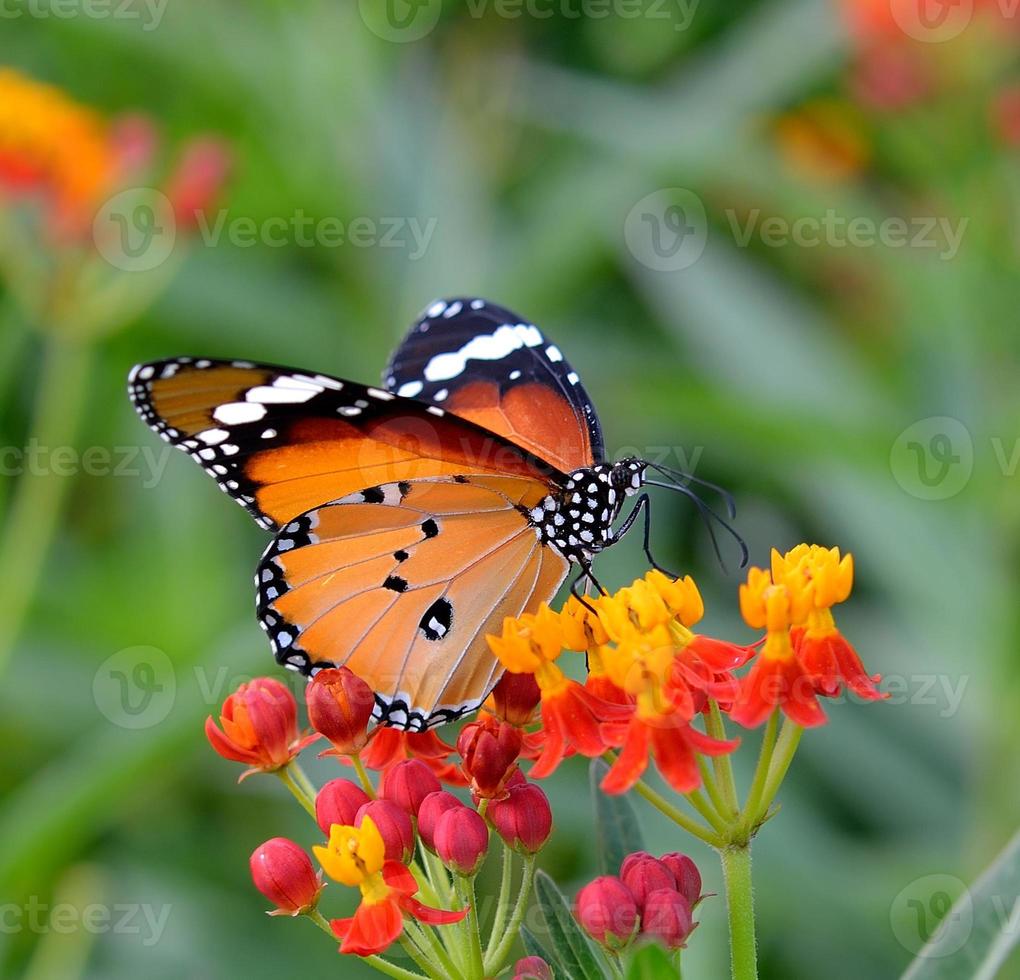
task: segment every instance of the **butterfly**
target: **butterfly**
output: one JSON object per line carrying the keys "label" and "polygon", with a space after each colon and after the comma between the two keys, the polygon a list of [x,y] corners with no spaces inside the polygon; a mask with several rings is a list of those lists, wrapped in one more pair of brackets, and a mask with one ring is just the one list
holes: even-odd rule
{"label": "butterfly", "polygon": [[[584,601],[579,585],[600,587],[591,567],[595,556],[621,539],[644,513],[646,553],[655,568],[649,545],[650,485],[681,491],[693,500],[707,521],[716,520],[742,543],[729,524],[688,487],[693,477],[638,458],[609,462],[597,413],[576,372],[536,326],[503,307],[474,297],[434,301],[418,319],[392,357],[379,388],[318,373],[246,361],[182,357],[136,365],[129,375],[129,395],[139,416],[163,439],[187,453],[265,529],[275,534],[255,572],[257,615],[279,663],[310,676],[325,667],[346,665],[375,691],[377,722],[409,731],[424,731],[476,711],[498,679],[501,669],[484,640],[508,618],[532,611],[553,598],[573,568],[578,570],[570,589]],[[621,520],[626,499],[637,496],[636,506]]]}

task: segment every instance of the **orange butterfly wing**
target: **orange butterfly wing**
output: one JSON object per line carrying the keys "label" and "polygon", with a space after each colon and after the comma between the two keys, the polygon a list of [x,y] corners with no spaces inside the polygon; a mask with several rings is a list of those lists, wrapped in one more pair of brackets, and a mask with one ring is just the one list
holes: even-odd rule
{"label": "orange butterfly wing", "polygon": [[368,500],[379,484],[461,473],[506,474],[552,484],[561,474],[504,437],[435,406],[348,381],[269,365],[187,358],[141,364],[130,373],[129,392],[138,414],[165,440],[188,453],[231,496],[244,506],[264,528],[278,529],[300,514],[365,487]]}
{"label": "orange butterfly wing", "polygon": [[465,297],[436,301],[425,310],[392,357],[385,376],[388,389],[439,406],[503,436],[565,473],[604,461],[603,437],[597,413],[579,378],[556,345],[551,343],[536,326],[510,310],[481,299]]}
{"label": "orange butterfly wing", "polygon": [[531,479],[474,475],[389,483],[378,488],[382,498],[369,503],[358,493],[306,513],[283,529],[263,556],[257,575],[259,617],[280,662],[307,673],[328,665],[347,665],[377,692],[377,717],[388,725],[414,730],[444,724],[478,708],[502,672],[484,640],[487,633],[498,632],[504,618],[533,610],[553,597],[567,574],[567,561],[541,543],[527,515],[549,492],[544,484]]}

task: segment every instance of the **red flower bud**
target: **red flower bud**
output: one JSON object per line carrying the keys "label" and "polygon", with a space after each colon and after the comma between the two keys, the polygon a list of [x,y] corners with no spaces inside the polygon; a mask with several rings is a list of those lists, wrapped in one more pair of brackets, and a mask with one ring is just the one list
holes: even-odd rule
{"label": "red flower bud", "polygon": [[519,674],[506,672],[491,693],[489,706],[492,712],[498,719],[518,727],[525,727],[532,721],[541,697],[541,693],[533,674]]}
{"label": "red flower bud", "polygon": [[539,956],[528,956],[517,961],[514,967],[513,980],[554,980],[554,974],[548,963]]}
{"label": "red flower bud", "polygon": [[646,899],[642,916],[641,934],[661,941],[669,951],[675,950],[684,946],[695,925],[692,920],[691,907],[685,898],[673,889],[659,889],[649,893]]}
{"label": "red flower bud", "polygon": [[544,791],[535,784],[524,783],[510,789],[508,797],[504,800],[493,802],[487,810],[487,814],[498,834],[509,847],[528,854],[535,854],[543,848],[551,835],[553,821],[551,807]]}
{"label": "red flower bud", "polygon": [[313,727],[332,743],[334,755],[355,755],[368,741],[367,729],[375,704],[374,694],[368,685],[347,668],[319,670],[305,691],[309,718]]}
{"label": "red flower bud", "polygon": [[517,761],[523,745],[523,734],[521,730],[507,723],[494,720],[474,722],[464,727],[457,741],[457,750],[462,758],[462,769],[470,779],[473,796],[484,799],[499,799],[504,796],[507,781],[517,770]]}
{"label": "red flower bud", "polygon": [[430,793],[422,802],[417,815],[419,836],[427,848],[432,851],[436,850],[434,839],[436,825],[440,817],[449,810],[465,806],[454,794],[444,791]]}
{"label": "red flower bud", "polygon": [[363,817],[369,816],[383,838],[386,860],[407,864],[413,853],[415,840],[413,826],[407,813],[394,803],[381,799],[368,802],[358,809],[353,826],[360,827]]}
{"label": "red flower bud", "polygon": [[294,916],[310,911],[317,905],[323,885],[308,855],[298,845],[287,839],[277,837],[264,843],[251,854],[250,869],[255,887],[277,908],[268,914],[275,915],[287,914]]}
{"label": "red flower bud", "polygon": [[354,826],[359,809],[371,800],[369,796],[356,784],[347,779],[337,778],[326,783],[318,792],[315,802],[316,820],[324,835],[328,838],[333,824],[344,826]]}
{"label": "red flower bud", "polygon": [[412,817],[417,815],[419,808],[426,797],[441,790],[441,785],[437,777],[425,763],[416,759],[410,759],[399,763],[387,771],[384,777],[381,796],[399,806]]}
{"label": "red flower bud", "polygon": [[686,855],[675,852],[661,856],[660,860],[673,874],[677,884],[677,888],[681,895],[685,898],[692,909],[698,904],[702,897],[702,877],[693,859]]}
{"label": "red flower bud", "polygon": [[318,735],[302,737],[297,729],[297,706],[293,696],[286,686],[276,679],[265,677],[243,684],[224,701],[219,721],[223,729],[218,728],[211,717],[206,720],[205,734],[216,752],[228,760],[244,763],[250,766],[241,779],[253,773],[274,771],[289,763],[306,745],[317,739]]}
{"label": "red flower bud", "polygon": [[470,876],[476,874],[484,861],[488,849],[489,837],[488,828],[483,818],[475,811],[466,806],[449,809],[441,815],[435,825],[434,836],[435,849],[443,863],[450,869],[462,875]]}
{"label": "red flower bud", "polygon": [[575,903],[575,916],[580,924],[597,943],[611,949],[619,949],[627,945],[636,933],[638,925],[638,909],[634,897],[620,879],[609,876],[596,878],[578,893]]}
{"label": "red flower bud", "polygon": [[632,860],[626,860],[621,868],[621,879],[633,896],[641,913],[644,914],[646,897],[655,891],[665,889],[679,893],[673,872],[662,862],[647,854],[631,855]]}

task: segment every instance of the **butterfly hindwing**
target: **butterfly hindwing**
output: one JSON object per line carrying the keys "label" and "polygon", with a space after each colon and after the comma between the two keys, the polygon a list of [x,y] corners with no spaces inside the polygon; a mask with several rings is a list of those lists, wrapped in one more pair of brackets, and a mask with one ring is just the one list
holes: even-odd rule
{"label": "butterfly hindwing", "polygon": [[444,408],[504,436],[564,472],[604,461],[604,443],[597,413],[578,376],[555,345],[549,342],[535,325],[504,308],[477,298],[438,300],[426,309],[395,353],[384,376],[387,389]]}
{"label": "butterfly hindwing", "polygon": [[379,484],[466,472],[503,473],[542,480],[556,479],[553,469],[504,438],[443,409],[383,390],[324,375],[250,362],[181,358],[139,365],[130,373],[129,392],[138,414],[160,437],[188,453],[228,494],[242,504],[263,527],[276,530],[307,511],[360,489],[371,495]]}
{"label": "butterfly hindwing", "polygon": [[533,479],[480,474],[409,481],[379,486],[369,501],[359,492],[306,513],[284,527],[264,555],[256,577],[259,617],[280,662],[306,673],[328,665],[347,665],[376,691],[378,717],[387,724],[416,731],[451,721],[479,707],[501,672],[486,643],[485,634],[498,631],[504,618],[529,611],[552,598],[566,575],[567,561],[540,542],[528,513],[546,497],[548,487]]}

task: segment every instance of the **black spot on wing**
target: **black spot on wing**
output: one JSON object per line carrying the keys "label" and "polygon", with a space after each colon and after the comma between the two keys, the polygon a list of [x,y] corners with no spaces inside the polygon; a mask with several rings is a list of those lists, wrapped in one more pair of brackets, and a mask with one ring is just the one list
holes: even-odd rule
{"label": "black spot on wing", "polygon": [[421,524],[421,529],[426,540],[436,537],[439,533],[439,526],[435,519],[429,518]]}
{"label": "black spot on wing", "polygon": [[424,613],[419,624],[419,628],[426,639],[432,642],[436,642],[444,638],[451,628],[453,615],[453,607],[447,598],[441,597],[434,602]]}
{"label": "black spot on wing", "polygon": [[383,588],[399,593],[403,593],[407,590],[408,586],[407,580],[395,575],[391,575],[383,582]]}

